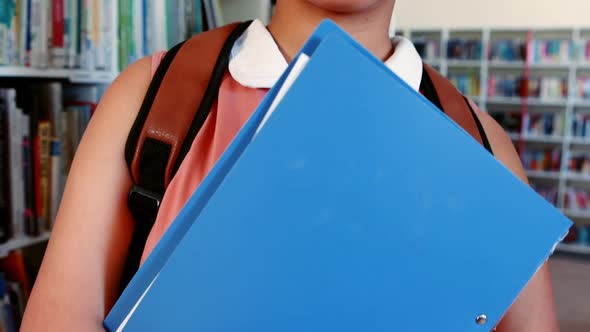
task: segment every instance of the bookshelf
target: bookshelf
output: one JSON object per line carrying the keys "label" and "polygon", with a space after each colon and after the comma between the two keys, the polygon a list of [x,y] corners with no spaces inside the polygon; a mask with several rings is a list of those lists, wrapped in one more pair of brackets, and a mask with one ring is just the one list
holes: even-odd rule
{"label": "bookshelf", "polygon": [[[487,112],[503,125],[521,155],[531,184],[575,223],[576,227],[590,233],[590,28],[493,29],[489,28],[471,29],[431,29],[407,29],[396,32],[412,40],[425,61],[453,81],[457,87],[474,100],[482,110]],[[590,256],[590,244],[587,239],[579,243],[575,241],[559,246],[559,251]],[[550,154],[551,167],[532,167],[535,163],[530,160],[542,155],[543,151],[551,151],[545,154],[545,161]],[[588,167],[584,166],[581,172],[569,171],[570,164],[584,157],[588,154]],[[588,206],[583,202],[584,209],[580,208],[573,200],[581,199],[579,192],[588,192]],[[583,135],[578,131],[586,126],[586,115],[588,119],[588,134],[583,129]],[[552,124],[551,134],[545,129]]]}
{"label": "bookshelf", "polygon": [[119,73],[116,71],[85,70],[79,69],[65,69],[49,68],[45,69],[37,68],[13,66],[0,66],[0,79],[18,78],[35,79],[43,79],[66,80],[71,83],[80,84],[110,84]]}

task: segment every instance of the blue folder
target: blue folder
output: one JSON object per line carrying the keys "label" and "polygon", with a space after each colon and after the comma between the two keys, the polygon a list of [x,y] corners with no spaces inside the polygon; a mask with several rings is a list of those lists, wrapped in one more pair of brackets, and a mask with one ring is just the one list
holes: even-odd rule
{"label": "blue folder", "polygon": [[278,92],[293,69],[292,64],[262,102],[173,223],[103,323],[111,331],[490,331],[571,227],[570,221],[509,171],[453,121],[405,83],[331,21],[323,21],[294,62],[305,56],[310,59],[262,128],[261,124]]}

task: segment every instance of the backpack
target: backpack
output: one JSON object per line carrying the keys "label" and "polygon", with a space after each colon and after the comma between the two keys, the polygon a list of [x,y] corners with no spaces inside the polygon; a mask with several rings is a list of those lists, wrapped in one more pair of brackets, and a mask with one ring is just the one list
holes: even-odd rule
{"label": "backpack", "polygon": [[[153,77],[136,119],[131,129],[125,148],[125,157],[134,184],[128,196],[128,206],[136,223],[123,272],[120,288],[121,293],[130,281],[138,269],[144,246],[157,216],[158,210],[166,189],[182,163],[217,98],[222,79],[228,67],[231,49],[236,41],[250,25],[250,22],[236,23],[199,34],[179,44],[168,51],[162,60]],[[469,101],[445,77],[424,63],[423,77],[420,89],[423,95],[452,119],[491,153],[491,148],[484,131]]]}

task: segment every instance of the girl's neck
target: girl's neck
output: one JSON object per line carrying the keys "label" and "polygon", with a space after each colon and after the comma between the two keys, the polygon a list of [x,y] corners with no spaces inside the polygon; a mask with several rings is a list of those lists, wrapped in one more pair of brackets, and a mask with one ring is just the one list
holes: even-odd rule
{"label": "girl's neck", "polygon": [[333,20],[376,56],[384,60],[392,54],[393,48],[389,35],[389,29],[391,17],[393,10],[394,1],[380,1],[375,5],[361,12],[351,13],[339,13],[326,10],[313,5],[305,0],[283,0],[277,2],[274,15],[268,28],[275,39],[286,59],[290,62],[323,18],[329,18]]}

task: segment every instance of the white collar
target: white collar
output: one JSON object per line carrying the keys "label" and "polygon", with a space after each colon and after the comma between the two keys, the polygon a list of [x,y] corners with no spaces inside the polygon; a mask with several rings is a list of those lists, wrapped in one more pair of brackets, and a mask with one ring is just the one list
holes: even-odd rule
{"label": "white collar", "polygon": [[[243,86],[254,88],[269,88],[273,86],[288,65],[272,36],[260,20],[255,20],[237,41],[232,49],[229,66],[229,70],[233,78]],[[407,39],[400,37],[395,37],[393,41],[395,48],[394,54],[384,64],[409,85],[417,91],[420,85],[423,67],[421,59],[413,44]]]}

